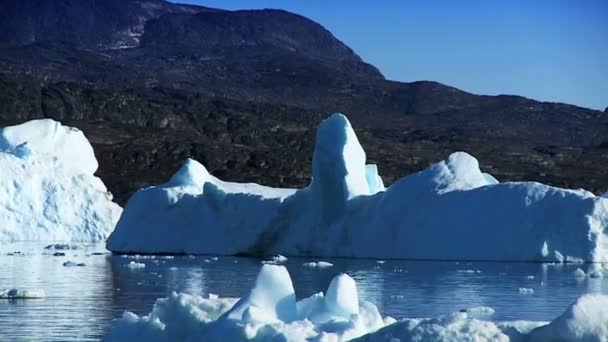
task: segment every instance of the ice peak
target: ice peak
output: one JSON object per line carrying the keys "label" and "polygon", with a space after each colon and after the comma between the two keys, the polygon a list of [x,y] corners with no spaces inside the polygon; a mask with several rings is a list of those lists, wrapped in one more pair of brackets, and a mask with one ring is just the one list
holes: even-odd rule
{"label": "ice peak", "polygon": [[188,158],[184,163],[180,169],[174,174],[168,183],[169,186],[191,186],[202,187],[211,177],[209,173],[205,167],[201,164],[195,160]]}
{"label": "ice peak", "polygon": [[284,266],[266,264],[263,265],[249,294],[241,299],[225,316],[231,319],[241,319],[249,321],[279,321],[290,322],[296,318],[296,306],[295,293],[291,279],[287,270]]}
{"label": "ice peak", "polygon": [[61,123],[50,119],[36,119],[18,125],[10,126],[0,129],[0,150],[11,150],[21,157],[27,156],[33,152],[50,158],[59,163],[65,168],[77,173],[93,175],[98,168],[98,164],[91,145],[84,135],[83,132],[76,128],[61,125]]}
{"label": "ice peak", "polygon": [[476,158],[465,152],[455,152],[450,155],[448,159],[432,166],[436,174],[433,180],[437,184],[436,188],[440,194],[456,190],[468,190],[495,183],[495,179],[489,175],[483,174],[479,168],[479,163]]}
{"label": "ice peak", "polygon": [[327,311],[338,316],[346,318],[350,318],[350,316],[358,314],[359,312],[358,294],[355,280],[346,274],[342,273],[333,278],[328,288],[326,296],[326,302],[325,302]]}
{"label": "ice peak", "polygon": [[339,217],[344,212],[346,200],[361,195],[369,195],[370,191],[366,176],[366,156],[349,121],[343,114],[337,113],[322,121],[318,128],[312,168],[313,178],[311,184],[311,188],[323,212],[322,221],[331,222],[335,217]]}

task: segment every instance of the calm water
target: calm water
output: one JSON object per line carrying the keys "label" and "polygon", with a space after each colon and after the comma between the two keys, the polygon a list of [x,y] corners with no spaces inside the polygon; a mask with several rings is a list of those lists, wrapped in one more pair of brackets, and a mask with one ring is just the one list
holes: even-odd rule
{"label": "calm water", "polygon": [[[149,313],[156,298],[167,296],[172,290],[196,294],[216,293],[222,296],[240,297],[248,290],[260,267],[260,260],[251,258],[221,257],[215,260],[208,256],[157,257],[153,259],[113,256],[107,253],[103,245],[93,245],[82,249],[63,251],[66,256],[54,256],[39,243],[21,243],[17,244],[0,244],[0,288],[43,289],[46,293],[45,299],[11,300],[0,300],[0,340],[67,341],[99,340],[112,319],[119,317],[126,310],[142,313]],[[431,317],[456,311],[463,308],[483,305],[492,307],[497,311],[492,320],[549,320],[560,314],[577,296],[587,292],[608,292],[608,279],[593,279],[577,280],[572,273],[578,266],[560,266],[522,263],[477,263],[390,261],[331,259],[335,267],[318,270],[303,267],[302,263],[312,260],[290,258],[286,265],[292,277],[297,296],[301,298],[326,289],[333,276],[340,272],[346,272],[357,280],[360,297],[378,304],[382,314],[397,317]],[[132,270],[124,265],[133,260],[146,264],[145,268]],[[62,263],[69,261],[86,263],[85,267],[64,267]],[[535,289],[534,295],[520,295],[518,290],[522,287]]]}

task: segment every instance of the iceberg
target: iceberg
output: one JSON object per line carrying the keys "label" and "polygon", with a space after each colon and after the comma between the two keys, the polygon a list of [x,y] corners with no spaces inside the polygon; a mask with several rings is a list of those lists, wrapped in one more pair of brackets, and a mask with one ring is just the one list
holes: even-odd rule
{"label": "iceberg", "polygon": [[299,190],[270,188],[258,185],[224,182],[210,175],[202,164],[189,159],[167,184],[140,189],[128,202],[116,228],[107,240],[107,249],[117,253],[169,253],[270,256],[279,253],[288,256],[346,257],[392,259],[523,261],[556,262],[608,262],[608,200],[584,190],[568,190],[533,182],[499,182],[492,176],[481,171],[477,160],[467,153],[458,152],[424,170],[405,177],[385,188],[375,165],[367,165],[365,152],[347,118],[341,114],[333,114],[321,123],[318,129],[312,164],[312,179],[308,187]]}
{"label": "iceberg", "polygon": [[75,128],[63,126],[59,123],[50,119],[42,119],[0,129],[0,241],[104,241],[113,229],[120,216],[122,209],[112,201],[112,197],[101,180],[93,175],[98,166],[92,147],[81,131]]}
{"label": "iceberg", "polygon": [[113,321],[103,341],[244,341],[350,341],[510,341],[604,341],[608,339],[608,296],[600,294],[584,294],[560,316],[551,322],[516,321],[512,322],[493,322],[476,318],[493,314],[494,310],[487,307],[472,308],[434,318],[411,318],[397,321],[390,317],[382,317],[375,305],[358,297],[356,282],[346,274],[340,274],[332,280],[325,294],[321,293],[296,301],[292,282],[285,267],[278,265],[263,265],[252,289],[243,299],[225,298],[210,294],[206,297],[173,292],[168,298],[157,299],[150,314],[141,316],[126,311],[121,318]]}

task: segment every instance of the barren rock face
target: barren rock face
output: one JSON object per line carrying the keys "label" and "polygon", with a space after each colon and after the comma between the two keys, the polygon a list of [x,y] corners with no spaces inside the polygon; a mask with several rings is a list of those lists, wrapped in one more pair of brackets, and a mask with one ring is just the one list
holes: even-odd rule
{"label": "barren rock face", "polygon": [[299,15],[277,10],[227,11],[155,0],[135,1],[67,1],[8,0],[0,14],[0,126],[4,126],[46,116],[82,129],[92,142],[100,167],[98,173],[122,204],[136,188],[165,181],[188,156],[204,163],[213,174],[229,180],[250,181],[281,187],[300,187],[309,183],[315,126],[330,112],[344,112],[357,128],[369,162],[379,165],[387,185],[403,174],[418,171],[458,150],[468,151],[483,161],[481,168],[502,180],[534,180],[563,187],[588,189],[601,194],[607,190],[608,169],[597,166],[606,164],[608,153],[608,114],[565,104],[543,103],[516,96],[476,96],[436,82],[401,83],[385,80],[378,70],[364,61],[322,26]]}

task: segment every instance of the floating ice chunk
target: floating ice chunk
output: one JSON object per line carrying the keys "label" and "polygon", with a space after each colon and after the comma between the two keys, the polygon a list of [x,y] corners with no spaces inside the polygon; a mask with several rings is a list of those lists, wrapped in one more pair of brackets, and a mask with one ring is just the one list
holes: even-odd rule
{"label": "floating ice chunk", "polygon": [[574,269],[574,276],[577,278],[586,278],[587,276],[588,275],[584,271],[579,268],[578,267],[575,271]]}
{"label": "floating ice chunk", "polygon": [[27,290],[23,289],[10,289],[6,290],[0,289],[0,299],[33,299],[44,298],[45,294],[44,290],[40,289],[31,289]]}
{"label": "floating ice chunk", "polygon": [[534,290],[531,288],[519,288],[518,292],[519,292],[520,295],[530,295],[534,294]]}
{"label": "floating ice chunk", "polygon": [[0,201],[0,241],[104,241],[115,227],[122,210],[118,205],[112,202],[111,195],[101,180],[93,175],[98,167],[91,145],[80,130],[64,126],[50,119],[31,121],[15,126],[0,129]]}
{"label": "floating ice chunk", "polygon": [[263,265],[251,292],[237,302],[210,294],[208,298],[173,293],[167,298],[157,300],[151,313],[141,317],[131,313],[125,313],[121,319],[114,321],[103,340],[108,341],[143,340],[150,341],[239,341],[243,340],[266,341],[300,341],[311,340],[346,341],[377,330],[387,324],[395,322],[390,318],[383,319],[374,305],[364,301],[360,302],[356,295],[356,285],[350,276],[342,275],[335,277],[327,290],[329,302],[321,292],[296,303],[290,278],[284,267],[276,265]]}
{"label": "floating ice chunk", "polygon": [[343,273],[333,278],[328,288],[325,300],[326,310],[332,314],[345,318],[349,318],[353,315],[357,315],[359,312],[359,303],[357,289],[355,281],[351,277]]}
{"label": "floating ice chunk", "polygon": [[480,274],[483,272],[480,270],[476,270],[469,269],[465,270],[457,270],[458,273],[475,274]]}
{"label": "floating ice chunk", "polygon": [[[187,169],[197,181],[180,181],[179,184],[194,183],[198,186],[174,186],[170,183],[140,190],[130,199],[124,214],[108,240],[107,248],[115,252],[145,251],[149,252],[265,255],[278,252],[294,255],[313,255],[321,257],[361,257],[381,259],[485,260],[498,261],[591,262],[608,262],[608,201],[585,191],[561,189],[534,182],[509,182],[497,183],[479,169],[479,161],[465,152],[456,152],[443,161],[396,181],[383,192],[372,193],[369,180],[376,171],[366,165],[365,155],[348,120],[343,115],[334,114],[319,125],[313,159],[313,178],[308,187],[288,193],[276,188],[277,196],[268,196],[271,190],[260,191],[230,184],[211,177],[201,165],[189,160]],[[461,239],[464,234],[472,238]]]}
{"label": "floating ice chunk", "polygon": [[335,266],[332,263],[324,261],[319,261],[317,262],[308,262],[303,264],[304,267],[313,268],[326,268]]}
{"label": "floating ice chunk", "polygon": [[473,307],[460,310],[462,312],[463,312],[467,313],[468,317],[475,318],[486,318],[493,315],[496,311],[492,308],[487,306],[476,306],[478,307]]}
{"label": "floating ice chunk", "polygon": [[65,167],[69,168],[84,174],[94,174],[98,166],[92,147],[80,129],[64,126],[58,122],[51,119],[40,119],[26,122],[19,125],[6,127],[0,130],[0,140],[4,140],[4,145],[18,149],[27,149],[35,152],[52,156]]}
{"label": "floating ice chunk", "polygon": [[574,303],[560,316],[547,325],[537,328],[530,332],[528,339],[532,341],[608,341],[608,296],[599,294],[587,294],[582,296]]}
{"label": "floating ice chunk", "polygon": [[279,254],[272,257],[271,260],[265,260],[261,262],[264,264],[282,264],[287,262],[288,258],[280,254]]}
{"label": "floating ice chunk", "polygon": [[64,268],[65,267],[82,267],[87,265],[84,263],[78,263],[70,261],[67,261],[63,263]]}
{"label": "floating ice chunk", "polygon": [[45,250],[77,250],[81,248],[81,246],[76,244],[60,243],[56,243],[58,244],[51,244],[44,247]]}
{"label": "floating ice chunk", "polygon": [[131,263],[124,265],[130,269],[134,270],[137,269],[142,269],[146,267],[147,266],[143,263],[139,263],[134,261],[129,262]]}

